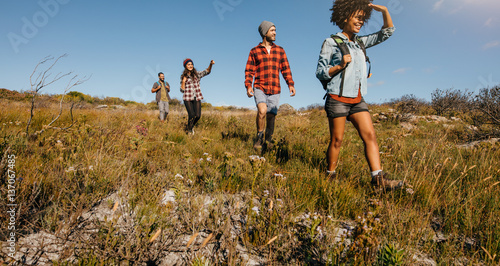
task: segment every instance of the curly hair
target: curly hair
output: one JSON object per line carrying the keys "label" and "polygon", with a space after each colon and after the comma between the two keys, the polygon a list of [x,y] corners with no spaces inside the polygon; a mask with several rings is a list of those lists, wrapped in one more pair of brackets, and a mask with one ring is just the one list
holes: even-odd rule
{"label": "curly hair", "polygon": [[336,25],[341,29],[343,29],[346,23],[347,18],[348,19],[359,10],[363,11],[365,14],[365,22],[371,17],[372,8],[368,6],[373,0],[334,0],[333,7],[329,10],[333,12],[332,13],[330,21],[335,25]]}

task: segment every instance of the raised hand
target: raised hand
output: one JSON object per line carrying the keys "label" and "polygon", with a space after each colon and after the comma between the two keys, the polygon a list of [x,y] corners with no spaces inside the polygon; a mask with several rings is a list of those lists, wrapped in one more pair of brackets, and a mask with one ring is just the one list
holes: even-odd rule
{"label": "raised hand", "polygon": [[384,24],[382,28],[385,28],[394,27],[394,25],[392,19],[390,15],[387,7],[381,5],[377,5],[370,3],[369,6],[374,10],[382,13],[383,14]]}
{"label": "raised hand", "polygon": [[381,5],[377,5],[370,3],[369,6],[372,7],[373,10],[380,12],[386,11],[388,10],[387,7]]}

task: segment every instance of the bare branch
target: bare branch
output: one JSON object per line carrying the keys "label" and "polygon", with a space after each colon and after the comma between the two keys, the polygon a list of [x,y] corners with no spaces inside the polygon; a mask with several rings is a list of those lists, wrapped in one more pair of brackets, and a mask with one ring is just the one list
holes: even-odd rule
{"label": "bare branch", "polygon": [[[51,56],[47,56],[38,63],[30,76],[30,82],[32,97],[31,101],[30,116],[27,124],[26,131],[26,135],[29,136],[29,129],[34,115],[35,101],[37,96],[42,89],[72,74],[72,72],[64,73],[60,72],[54,76],[52,76],[52,70],[59,60],[68,55],[64,54],[55,59]],[[63,107],[62,106],[65,96],[70,89],[83,83],[89,80],[91,77],[85,77],[82,79],[77,79],[79,75],[74,75],[69,81],[66,87],[59,103],[59,113],[55,119],[54,119],[39,132],[38,133],[44,132],[46,128],[50,128],[52,124],[56,122],[61,116]],[[39,67],[48,62],[52,61],[54,60],[50,66],[46,69],[38,72]],[[55,129],[66,129],[71,127],[74,123],[73,118],[72,111],[74,104],[71,107],[70,111],[72,123],[71,126],[64,128],[60,128],[52,127]],[[32,78],[36,75],[35,79]]]}
{"label": "bare branch", "polygon": [[489,124],[500,125],[500,119],[492,113],[487,110],[489,109],[483,108],[485,109],[479,108],[480,112],[481,111],[489,117],[492,121],[491,123],[487,123]]}
{"label": "bare branch", "polygon": [[[56,127],[50,127],[50,123],[47,127],[47,129],[55,129],[62,130],[66,130],[70,128],[74,125],[74,120],[73,116],[72,111],[74,107],[75,103],[72,103],[71,107],[70,108],[71,125],[67,127],[62,128]],[[42,129],[40,132],[40,134],[44,132],[46,129]],[[55,120],[52,122],[51,123],[55,122]]]}
{"label": "bare branch", "polygon": [[30,81],[31,89],[32,92],[37,93],[44,87],[49,85],[59,80],[65,76],[69,75],[72,72],[64,74],[58,73],[55,78],[50,81],[46,80],[51,76],[51,72],[50,72],[60,59],[67,56],[67,54],[64,54],[60,56],[44,71],[39,72],[39,73],[37,77],[33,82],[32,78],[35,73],[40,66],[54,59],[54,57],[48,56],[41,60],[36,66],[30,77]]}
{"label": "bare branch", "polygon": [[479,115],[476,120],[478,120],[482,123],[487,124],[500,125],[500,86],[495,87],[482,89],[479,93],[475,98],[474,104],[475,109],[479,110],[482,115]]}
{"label": "bare branch", "polygon": [[[60,101],[60,111],[57,117],[47,125],[49,127],[55,122],[59,119],[62,113],[62,105],[64,98],[69,90],[74,87],[79,85],[89,80],[91,78],[89,77],[84,77],[83,79],[79,79],[75,81],[74,80],[79,76],[77,75],[76,75],[71,78],[66,87]],[[71,110],[72,110],[74,103],[71,108]]]}
{"label": "bare branch", "polygon": [[51,75],[50,71],[60,59],[67,56],[67,54],[63,54],[56,59],[45,71],[40,71],[37,76],[35,80],[33,80],[33,76],[37,73],[38,68],[42,65],[54,59],[52,56],[48,56],[43,59],[38,63],[30,76],[30,86],[32,95],[31,104],[30,116],[27,125],[26,130],[26,134],[29,135],[29,128],[31,124],[34,115],[35,101],[36,97],[41,90],[43,88],[61,79],[66,76],[71,74],[71,72],[64,74],[59,73],[51,80],[47,80]]}

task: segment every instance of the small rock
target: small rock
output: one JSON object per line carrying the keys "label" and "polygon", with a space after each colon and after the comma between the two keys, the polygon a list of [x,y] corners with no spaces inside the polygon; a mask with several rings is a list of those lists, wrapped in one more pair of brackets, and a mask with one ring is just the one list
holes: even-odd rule
{"label": "small rock", "polygon": [[442,243],[447,241],[447,238],[445,236],[442,232],[438,231],[435,235],[433,240],[437,243]]}
{"label": "small rock", "polygon": [[400,122],[401,127],[406,130],[409,131],[411,131],[417,128],[416,126],[410,123],[406,122],[402,122],[401,124]]}
{"label": "small rock", "polygon": [[412,256],[413,262],[411,265],[426,266],[437,266],[437,265],[436,261],[421,253],[417,253],[419,254],[415,254]]}
{"label": "small rock", "polygon": [[285,103],[286,104],[282,104],[279,108],[279,111],[280,113],[284,113],[288,114],[295,113],[295,109],[289,104]]}
{"label": "small rock", "polygon": [[161,201],[161,204],[165,205],[170,202],[175,203],[175,192],[171,190],[169,190],[165,192]]}
{"label": "small rock", "polygon": [[496,145],[495,144],[500,142],[500,138],[492,138],[492,139],[480,141],[475,141],[468,143],[460,145],[457,145],[457,147],[466,149],[470,149],[475,148],[481,144],[482,143],[488,143],[492,145]]}

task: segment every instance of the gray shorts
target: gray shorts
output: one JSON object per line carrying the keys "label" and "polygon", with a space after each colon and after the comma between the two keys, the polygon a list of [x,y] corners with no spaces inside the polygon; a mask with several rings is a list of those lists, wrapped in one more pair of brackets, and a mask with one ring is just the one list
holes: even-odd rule
{"label": "gray shorts", "polygon": [[167,101],[159,101],[158,104],[160,112],[160,113],[164,113],[168,114],[169,112],[169,102]]}
{"label": "gray shorts", "polygon": [[267,113],[272,113],[276,115],[278,111],[279,105],[280,94],[267,95],[261,90],[257,88],[254,88],[254,97],[256,105],[260,104],[261,103],[266,103],[267,107]]}
{"label": "gray shorts", "polygon": [[328,95],[325,104],[325,109],[328,118],[347,117],[353,114],[360,112],[369,112],[368,107],[363,98],[362,97],[361,102],[354,104],[343,103],[333,99],[330,97]]}

